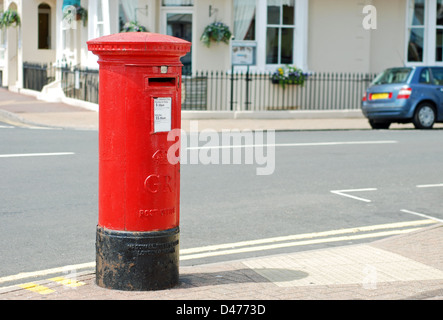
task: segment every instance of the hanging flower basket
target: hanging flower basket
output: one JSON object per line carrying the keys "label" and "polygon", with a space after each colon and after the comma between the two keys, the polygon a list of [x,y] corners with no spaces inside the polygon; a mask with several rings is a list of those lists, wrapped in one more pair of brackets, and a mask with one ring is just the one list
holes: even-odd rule
{"label": "hanging flower basket", "polygon": [[122,29],[121,32],[146,32],[147,30],[147,28],[141,25],[134,21],[126,22]]}
{"label": "hanging flower basket", "polygon": [[204,31],[200,39],[207,47],[211,47],[210,46],[211,41],[218,42],[216,43],[223,42],[229,44],[232,34],[228,26],[221,22],[214,22],[207,26]]}
{"label": "hanging flower basket", "polygon": [[0,13],[0,28],[4,28],[3,27],[7,28],[11,26],[12,26],[16,27],[21,25],[21,21],[18,13],[14,10],[9,9],[4,12]]}
{"label": "hanging flower basket", "polygon": [[271,80],[273,84],[280,84],[283,89],[288,85],[303,85],[305,81],[309,76],[309,74],[304,72],[300,69],[299,69],[294,66],[290,66],[286,65],[286,66],[278,68],[271,76]]}
{"label": "hanging flower basket", "polygon": [[83,26],[86,26],[86,22],[88,18],[88,13],[86,9],[80,6],[74,6],[76,10],[76,19],[77,21],[81,20],[83,22]]}
{"label": "hanging flower basket", "polygon": [[66,6],[63,10],[63,20],[70,22],[74,19],[77,21],[81,21],[83,22],[83,26],[86,26],[86,23],[88,18],[88,14],[87,9],[84,8],[78,5],[68,5],[70,6]]}

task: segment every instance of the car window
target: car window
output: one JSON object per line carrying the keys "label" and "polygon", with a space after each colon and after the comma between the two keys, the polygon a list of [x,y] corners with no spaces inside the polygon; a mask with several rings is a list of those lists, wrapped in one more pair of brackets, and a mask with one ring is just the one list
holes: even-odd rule
{"label": "car window", "polygon": [[395,83],[406,83],[410,74],[412,69],[410,68],[392,68],[384,71],[376,77],[372,83],[372,85],[392,84]]}
{"label": "car window", "polygon": [[432,72],[433,80],[434,84],[439,85],[443,85],[443,68],[431,68]]}
{"label": "car window", "polygon": [[428,68],[426,68],[421,71],[419,79],[419,83],[429,84],[431,82],[430,79],[430,73]]}

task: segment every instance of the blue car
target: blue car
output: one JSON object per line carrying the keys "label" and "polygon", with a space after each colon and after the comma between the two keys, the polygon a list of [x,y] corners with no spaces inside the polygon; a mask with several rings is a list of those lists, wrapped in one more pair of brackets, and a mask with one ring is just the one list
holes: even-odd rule
{"label": "blue car", "polygon": [[443,67],[422,66],[418,67],[407,67],[391,68],[386,70],[377,76],[366,91],[362,100],[362,111],[364,115],[373,129],[388,129],[391,123],[413,123],[416,129],[431,129],[436,122],[443,122]]}

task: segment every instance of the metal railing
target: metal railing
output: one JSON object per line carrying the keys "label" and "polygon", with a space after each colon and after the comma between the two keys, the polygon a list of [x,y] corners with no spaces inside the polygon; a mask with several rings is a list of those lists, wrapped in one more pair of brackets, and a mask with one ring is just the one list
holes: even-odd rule
{"label": "metal railing", "polygon": [[98,99],[99,77],[98,70],[94,69],[84,69],[75,67],[73,68],[63,67],[60,68],[61,74],[61,83],[62,89],[66,97],[77,99],[94,103],[98,103]]}
{"label": "metal railing", "polygon": [[37,91],[41,91],[45,85],[55,80],[55,70],[47,64],[34,63],[28,62],[23,62],[23,88]]}
{"label": "metal railing", "polygon": [[[376,75],[365,73],[333,73],[319,72],[310,74],[303,85],[287,85],[283,88],[280,84],[273,82],[271,73],[216,71],[206,71],[182,76],[182,110],[235,111],[301,110],[354,110],[359,109],[362,96],[364,92]],[[27,63],[24,67],[24,87],[38,91],[53,79],[57,68],[60,73],[57,79],[61,79],[61,86],[66,96],[71,98],[98,103],[99,89],[99,79],[98,70],[66,67],[49,67],[45,65],[31,64]]]}
{"label": "metal railing", "polygon": [[198,72],[191,76],[183,76],[183,93],[182,110],[244,111],[289,110],[330,110],[359,109],[362,96],[365,90],[374,78],[376,74],[352,73],[312,73],[303,85],[287,85],[283,88],[279,83],[273,83],[271,73],[227,72],[213,71],[215,72]]}

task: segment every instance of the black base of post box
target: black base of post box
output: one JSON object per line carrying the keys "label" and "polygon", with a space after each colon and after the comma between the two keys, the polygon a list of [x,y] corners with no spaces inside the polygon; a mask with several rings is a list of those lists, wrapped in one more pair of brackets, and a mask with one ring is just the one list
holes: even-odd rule
{"label": "black base of post box", "polygon": [[179,274],[179,227],[164,231],[142,232],[116,231],[97,226],[96,241],[96,282],[98,286],[110,289],[133,291],[139,291],[160,290],[170,288],[178,284]]}

